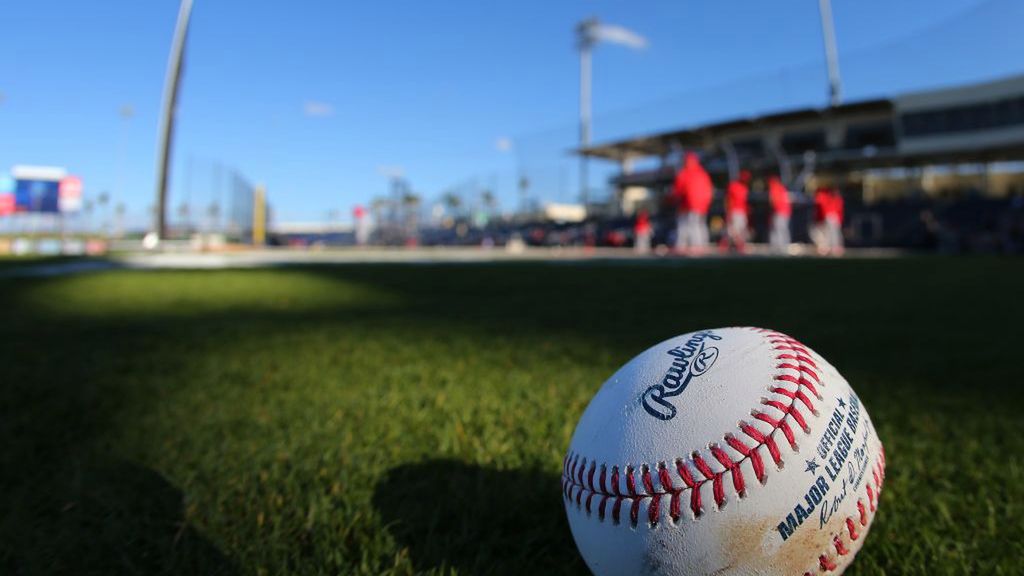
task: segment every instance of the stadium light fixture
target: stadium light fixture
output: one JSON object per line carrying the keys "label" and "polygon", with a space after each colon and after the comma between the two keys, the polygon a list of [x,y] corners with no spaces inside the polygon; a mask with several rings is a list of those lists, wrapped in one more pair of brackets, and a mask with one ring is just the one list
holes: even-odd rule
{"label": "stadium light fixture", "polygon": [[175,120],[176,106],[185,47],[193,0],[182,0],[181,2],[167,70],[164,91],[157,173],[157,197],[155,209],[155,233],[157,241],[167,238],[167,223],[166,214],[167,192],[169,177],[169,165]]}
{"label": "stadium light fixture", "polygon": [[[578,24],[576,29],[577,43],[580,53],[580,150],[590,146],[591,128],[591,60],[593,47],[600,42],[625,46],[637,50],[646,48],[648,44],[646,38],[621,26],[602,24],[597,18],[590,18]],[[586,154],[581,154],[580,163],[580,196],[585,209],[588,204],[588,160]]]}

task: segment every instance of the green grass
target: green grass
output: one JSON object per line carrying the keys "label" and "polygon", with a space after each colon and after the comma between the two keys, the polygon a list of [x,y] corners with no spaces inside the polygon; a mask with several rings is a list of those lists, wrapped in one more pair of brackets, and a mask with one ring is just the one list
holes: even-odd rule
{"label": "green grass", "polygon": [[375,266],[208,272],[105,272],[62,278],[0,279],[0,574],[143,574],[176,573],[272,574],[585,573],[566,525],[559,486],[560,463],[576,421],[597,387],[622,363],[657,340],[698,328],[740,324],[773,327],[796,336],[830,359],[852,383],[866,404],[887,450],[887,485],[871,535],[849,574],[1019,574],[1024,568],[1024,420],[1021,416],[1024,268],[1019,260],[922,258],[884,261],[741,261],[656,265]]}

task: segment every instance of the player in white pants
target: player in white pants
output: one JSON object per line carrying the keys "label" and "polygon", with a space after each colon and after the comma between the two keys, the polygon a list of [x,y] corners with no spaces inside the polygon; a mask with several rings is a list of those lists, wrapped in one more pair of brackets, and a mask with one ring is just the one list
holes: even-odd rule
{"label": "player in white pants", "polygon": [[792,210],[792,204],[789,192],[777,176],[771,176],[768,181],[769,202],[772,210],[772,225],[770,233],[770,242],[773,250],[779,253],[787,254],[791,243],[790,230],[790,218]]}

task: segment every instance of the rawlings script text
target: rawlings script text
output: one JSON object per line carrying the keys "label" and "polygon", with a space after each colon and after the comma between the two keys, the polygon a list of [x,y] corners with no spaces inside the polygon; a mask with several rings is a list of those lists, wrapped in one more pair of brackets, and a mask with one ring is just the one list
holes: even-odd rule
{"label": "rawlings script text", "polygon": [[721,340],[721,336],[716,335],[711,331],[702,331],[694,334],[684,344],[671,348],[667,352],[673,359],[671,365],[660,383],[652,385],[645,390],[640,399],[645,410],[654,417],[663,420],[670,420],[677,414],[676,406],[669,400],[684,391],[693,377],[702,375],[709,370],[718,357],[718,348],[707,345],[706,340]]}

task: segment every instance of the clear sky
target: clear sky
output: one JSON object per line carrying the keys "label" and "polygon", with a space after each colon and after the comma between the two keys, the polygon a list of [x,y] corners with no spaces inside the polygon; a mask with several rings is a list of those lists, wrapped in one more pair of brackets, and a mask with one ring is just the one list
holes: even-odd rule
{"label": "clear sky", "polygon": [[[188,194],[194,204],[209,202],[214,163],[231,166],[268,187],[278,220],[322,219],[330,208],[347,215],[352,206],[388,191],[384,172],[400,167],[415,189],[429,199],[451,186],[474,178],[495,186],[506,205],[512,202],[514,173],[558,158],[574,145],[578,90],[578,59],[572,36],[573,25],[588,15],[628,27],[650,40],[644,51],[601,45],[594,55],[595,137],[599,139],[825,101],[825,75],[817,1],[757,2],[636,1],[384,2],[196,0],[180,103],[172,185],[173,207]],[[0,7],[4,30],[0,66],[0,170],[15,164],[59,165],[83,177],[87,195],[106,191],[141,216],[152,202],[159,108],[178,0],[15,0]],[[1024,72],[1024,3],[1017,0],[833,0],[846,100],[993,78]],[[576,174],[560,169],[560,184],[536,193],[564,200]],[[118,112],[126,104],[135,112],[127,121]]]}

